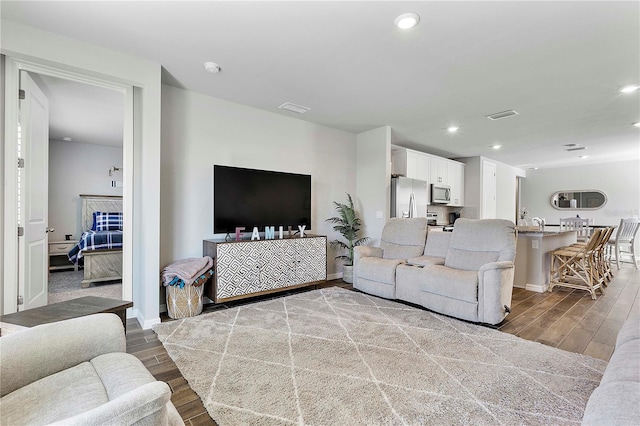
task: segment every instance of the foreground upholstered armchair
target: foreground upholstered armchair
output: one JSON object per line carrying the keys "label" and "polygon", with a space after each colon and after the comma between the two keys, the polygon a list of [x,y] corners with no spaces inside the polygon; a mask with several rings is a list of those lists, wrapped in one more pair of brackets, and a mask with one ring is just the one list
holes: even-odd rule
{"label": "foreground upholstered armchair", "polygon": [[138,359],[125,352],[126,344],[123,325],[119,317],[113,314],[98,314],[39,326],[0,338],[0,425],[28,425],[45,424],[70,425],[184,425],[170,399],[171,391],[167,384],[156,380]]}

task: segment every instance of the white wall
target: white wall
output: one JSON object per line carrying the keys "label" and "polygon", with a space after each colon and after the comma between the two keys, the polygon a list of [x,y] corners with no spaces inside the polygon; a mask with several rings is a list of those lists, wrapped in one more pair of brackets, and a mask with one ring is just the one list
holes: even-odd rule
{"label": "white wall", "polygon": [[[312,175],[312,234],[328,235],[328,241],[339,236],[324,219],[336,215],[332,201],[345,201],[347,192],[355,195],[355,169],[356,147],[354,134],[310,123],[293,118],[252,108],[170,86],[162,85],[161,230],[161,266],[182,258],[202,256],[202,240],[213,238],[213,165],[217,164],[307,174]],[[334,259],[335,253],[328,252],[328,275],[338,272]]]}
{"label": "white wall", "polygon": [[[621,218],[640,215],[640,161],[636,160],[550,169],[530,170],[522,181],[521,196],[521,205],[527,209],[530,217],[544,217],[549,224],[558,224],[560,218],[571,217],[578,215],[584,218],[593,218],[596,225],[618,225]],[[594,189],[603,191],[607,196],[608,201],[603,208],[596,210],[573,210],[569,209],[557,210],[551,206],[550,199],[554,192],[566,190],[585,190]]]}
{"label": "white wall", "polygon": [[108,173],[111,166],[122,167],[123,155],[122,147],[107,146],[84,143],[50,140],[49,147],[49,226],[54,228],[55,232],[49,235],[49,241],[62,241],[66,234],[73,234],[73,239],[78,239],[83,231],[81,227],[81,205],[80,194],[103,195],[122,195],[122,187],[115,188],[110,185],[112,180],[122,180],[122,173],[116,171],[111,178]]}
{"label": "white wall", "polygon": [[363,223],[362,235],[371,238],[367,245],[379,246],[380,238],[383,228],[390,215],[390,190],[391,168],[391,129],[389,125],[357,134],[357,154],[356,167],[357,175],[356,182],[357,208]]}
{"label": "white wall", "polygon": [[[1,52],[9,57],[26,60],[41,66],[47,66],[84,76],[93,77],[127,85],[134,88],[134,104],[137,108],[134,118],[136,132],[133,141],[134,158],[128,159],[125,154],[124,162],[135,163],[135,171],[130,169],[132,185],[137,189],[128,197],[125,190],[125,211],[130,203],[133,210],[133,221],[131,225],[133,246],[128,254],[125,240],[125,258],[125,262],[133,262],[133,269],[129,274],[126,264],[124,280],[133,286],[134,309],[143,327],[148,328],[153,324],[160,321],[158,300],[159,296],[160,184],[160,143],[161,69],[160,65],[132,56],[9,21],[2,20],[0,26]],[[2,149],[8,148],[3,139]]]}

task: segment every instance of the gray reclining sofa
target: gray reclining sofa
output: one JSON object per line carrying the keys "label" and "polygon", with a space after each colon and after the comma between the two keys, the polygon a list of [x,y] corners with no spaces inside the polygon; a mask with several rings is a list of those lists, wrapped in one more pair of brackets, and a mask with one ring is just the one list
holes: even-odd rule
{"label": "gray reclining sofa", "polygon": [[474,220],[457,219],[452,233],[428,231],[426,218],[399,219],[394,217],[385,225],[381,238],[380,247],[360,246],[354,250],[354,287],[364,292],[389,299],[397,299],[420,305],[434,311],[469,321],[493,324],[499,324],[508,314],[512,294],[516,240],[515,225],[511,221],[495,219]]}

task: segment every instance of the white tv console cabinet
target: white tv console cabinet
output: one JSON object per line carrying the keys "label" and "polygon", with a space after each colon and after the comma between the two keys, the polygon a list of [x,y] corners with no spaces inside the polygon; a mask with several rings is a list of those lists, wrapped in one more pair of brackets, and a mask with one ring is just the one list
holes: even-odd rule
{"label": "white tv console cabinet", "polygon": [[207,284],[205,291],[206,296],[216,303],[312,285],[326,281],[326,263],[327,249],[326,236],[306,235],[308,236],[277,239],[232,241],[214,240],[203,240],[203,255],[214,258],[214,275],[211,281],[211,285]]}

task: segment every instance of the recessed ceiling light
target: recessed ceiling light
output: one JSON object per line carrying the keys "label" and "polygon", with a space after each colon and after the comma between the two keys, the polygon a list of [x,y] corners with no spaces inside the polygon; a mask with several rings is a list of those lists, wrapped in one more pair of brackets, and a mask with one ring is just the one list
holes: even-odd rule
{"label": "recessed ceiling light", "polygon": [[394,23],[398,28],[403,29],[409,29],[415,26],[419,23],[420,17],[415,13],[405,13],[400,15],[395,19]]}
{"label": "recessed ceiling light", "polygon": [[581,159],[585,159],[589,157],[589,155],[582,155],[578,157]]}
{"label": "recessed ceiling light", "polygon": [[503,146],[499,144],[495,144],[490,147],[493,148],[494,150],[498,150]]}
{"label": "recessed ceiling light", "polygon": [[640,127],[640,122],[637,122],[633,123],[633,126],[638,127]]}
{"label": "recessed ceiling light", "polygon": [[451,126],[447,128],[447,131],[451,133],[454,133],[458,131],[459,129],[459,127],[455,126]]}
{"label": "recessed ceiling light", "polygon": [[640,89],[640,85],[629,85],[622,87],[619,91],[622,93],[631,93]]}
{"label": "recessed ceiling light", "polygon": [[207,72],[215,74],[221,71],[221,67],[217,64],[213,62],[205,62],[204,65],[204,67]]}
{"label": "recessed ceiling light", "polygon": [[72,138],[67,136],[66,136],[61,139],[64,141],[72,141]]}

